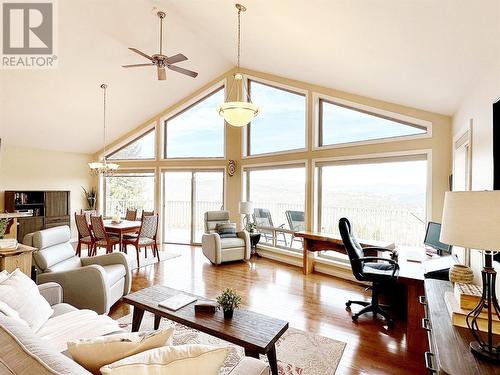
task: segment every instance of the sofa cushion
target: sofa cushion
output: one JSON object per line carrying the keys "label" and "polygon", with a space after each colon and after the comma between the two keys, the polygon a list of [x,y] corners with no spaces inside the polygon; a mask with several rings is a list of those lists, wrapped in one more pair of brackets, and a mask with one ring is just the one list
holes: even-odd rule
{"label": "sofa cushion", "polygon": [[238,237],[234,238],[221,238],[220,242],[221,244],[221,249],[232,248],[241,247],[245,247],[245,241],[241,238]]}
{"label": "sofa cushion", "polygon": [[54,311],[53,315],[50,317],[53,318],[73,311],[77,311],[78,309],[71,305],[66,303],[61,303],[53,305],[52,304],[52,308]]}
{"label": "sofa cushion", "polygon": [[60,244],[69,243],[70,239],[70,230],[69,226],[59,226],[57,227],[51,228],[40,231],[34,233],[32,241],[33,241],[33,246],[40,250]]}
{"label": "sofa cushion", "polygon": [[0,301],[4,302],[11,308],[16,311],[21,319],[27,322],[31,329],[35,332],[48,320],[53,313],[53,311],[49,303],[42,297],[36,284],[27,276],[18,269],[14,270],[7,279],[0,283]]}
{"label": "sofa cushion", "polygon": [[101,368],[102,375],[191,375],[195,374],[214,375],[218,375],[221,367],[229,351],[229,348],[224,348],[196,344],[192,345],[167,346],[160,348],[150,350],[125,358],[121,360],[105,366]]}
{"label": "sofa cushion", "polygon": [[107,265],[103,266],[104,269],[110,286],[112,286],[121,279],[125,277],[126,271],[125,266],[122,264],[113,264],[111,265]]}
{"label": "sofa cushion", "polygon": [[[73,264],[78,266],[80,265],[79,258],[75,255],[75,251],[71,244],[68,242],[66,243],[56,244],[52,246],[38,251],[33,254],[33,257],[40,270],[44,272],[55,272],[53,271],[48,271],[49,269],[53,269],[54,266],[66,260],[70,259]],[[40,233],[42,232],[36,232],[35,235]]]}
{"label": "sofa cushion", "polygon": [[[57,263],[50,266],[44,270],[44,273],[53,272],[63,272],[75,269],[81,267],[81,261],[79,257],[73,255],[72,257],[63,260]],[[48,250],[43,250],[46,251],[51,251],[51,249],[46,249]]]}
{"label": "sofa cushion", "polygon": [[94,374],[100,374],[99,369],[103,366],[144,351],[164,346],[170,344],[174,329],[173,327],[152,332],[122,333],[86,339],[79,339],[68,342],[68,350],[74,360],[88,370]]}
{"label": "sofa cushion", "polygon": [[99,315],[93,311],[84,309],[71,311],[51,318],[43,325],[37,333],[37,336],[45,340],[48,346],[59,352],[67,351],[67,342],[76,339],[90,338],[123,331],[119,326],[118,322],[105,315]]}
{"label": "sofa cushion", "polygon": [[[75,362],[58,352],[50,349],[45,341],[39,338],[28,328],[8,317],[0,316],[0,373],[23,375],[30,375],[34,374],[41,375],[53,374],[70,375],[88,375],[91,374]],[[4,369],[9,371],[3,372]]]}

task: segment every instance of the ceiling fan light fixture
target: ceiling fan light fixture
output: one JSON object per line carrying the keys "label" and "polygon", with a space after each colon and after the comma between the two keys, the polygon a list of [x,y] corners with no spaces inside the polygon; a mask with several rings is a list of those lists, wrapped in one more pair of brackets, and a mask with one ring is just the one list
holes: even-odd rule
{"label": "ceiling fan light fixture", "polygon": [[[248,91],[245,85],[243,76],[239,71],[240,67],[241,33],[241,24],[240,19],[241,13],[247,10],[242,4],[235,4],[238,11],[238,15],[237,54],[237,69],[231,87],[224,103],[218,106],[216,110],[224,119],[227,124],[237,127],[242,127],[248,124],[259,112],[259,107],[251,102],[251,99]],[[236,82],[238,86],[237,97],[235,101],[230,101],[232,90]],[[244,101],[240,100],[240,92],[247,97],[248,101]]]}

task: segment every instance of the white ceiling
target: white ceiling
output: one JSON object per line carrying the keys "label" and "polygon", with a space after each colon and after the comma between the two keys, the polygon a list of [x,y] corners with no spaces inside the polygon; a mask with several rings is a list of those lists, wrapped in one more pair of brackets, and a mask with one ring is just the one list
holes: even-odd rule
{"label": "white ceiling", "polygon": [[[236,62],[236,47],[235,43],[236,13],[233,0],[73,0],[58,2],[59,67],[54,70],[0,70],[0,136],[8,143],[23,144],[27,146],[79,152],[95,152],[100,148],[102,140],[102,95],[99,83],[108,82],[108,116],[109,140],[115,139],[168,106],[176,102],[234,66]],[[456,111],[461,100],[479,77],[500,66],[500,0],[246,0],[247,12],[242,15],[242,66],[252,69],[409,106],[450,115]],[[120,65],[144,62],[126,48],[130,46],[151,53],[157,52],[157,21],[151,9],[155,6],[167,11],[165,44],[167,55],[183,52],[190,60],[179,65],[200,72],[196,80],[172,72],[164,82],[156,81],[154,68],[122,69]]]}

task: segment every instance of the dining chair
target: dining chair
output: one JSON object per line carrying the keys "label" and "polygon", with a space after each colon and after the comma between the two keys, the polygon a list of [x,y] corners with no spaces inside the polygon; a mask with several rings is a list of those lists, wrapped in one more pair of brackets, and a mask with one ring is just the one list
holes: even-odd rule
{"label": "dining chair", "polygon": [[126,211],[125,220],[130,221],[135,221],[137,218],[137,210],[133,210],[127,209]]}
{"label": "dining chair", "polygon": [[105,229],[103,220],[102,216],[91,216],[92,231],[95,239],[94,252],[95,254],[98,248],[105,248],[107,253],[113,252],[115,245],[119,244],[120,240],[118,237],[108,234]]}
{"label": "dining chair", "polygon": [[95,239],[91,231],[85,214],[77,214],[75,211],[75,220],[77,228],[78,234],[78,244],[76,250],[76,255],[81,257],[81,252],[82,244],[87,245],[88,251],[88,257],[95,255],[94,252]]}
{"label": "dining chair", "polygon": [[147,258],[147,247],[150,246],[153,252],[153,256],[157,256],[158,262],[160,261],[158,248],[156,241],[158,226],[158,215],[152,215],[150,216],[143,216],[139,233],[136,237],[128,237],[123,239],[123,245],[125,249],[127,245],[132,245],[136,248],[137,258],[137,267],[141,266],[140,265],[140,257],[139,253],[141,248],[145,248],[145,255]]}
{"label": "dining chair", "polygon": [[82,209],[80,213],[80,214],[85,215],[86,221],[87,221],[87,225],[89,225],[91,224],[90,217],[93,216],[98,216],[97,210],[84,210]]}
{"label": "dining chair", "polygon": [[154,215],[154,210],[152,211],[142,211],[142,217],[146,216],[150,216]]}

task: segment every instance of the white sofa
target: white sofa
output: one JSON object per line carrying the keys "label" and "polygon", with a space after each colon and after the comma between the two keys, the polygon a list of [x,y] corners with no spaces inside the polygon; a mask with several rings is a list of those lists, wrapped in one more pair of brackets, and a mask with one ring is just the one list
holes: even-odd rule
{"label": "white sofa", "polygon": [[212,264],[218,265],[224,262],[240,260],[248,260],[251,256],[251,246],[249,234],[245,231],[236,232],[237,238],[221,238],[216,230],[217,224],[229,224],[229,211],[209,211],[204,214],[205,229],[205,233],[202,237],[202,250],[204,255],[210,260]]}
{"label": "white sofa", "polygon": [[[106,316],[96,314],[90,311],[81,311],[68,304],[62,303],[63,297],[63,290],[58,284],[54,283],[39,285],[40,294],[51,304],[54,311],[52,316],[37,333],[21,323],[0,313],[0,374],[39,375],[59,374],[66,375],[89,375],[90,373],[66,355],[60,353],[64,350],[66,341],[76,338],[92,337],[121,331],[117,322]],[[230,375],[269,375],[269,365],[259,360],[245,356],[231,371]],[[85,336],[81,336],[80,328],[87,326]],[[64,326],[73,328],[71,330],[62,328]]]}
{"label": "white sofa", "polygon": [[89,309],[95,311],[99,314],[107,314],[111,306],[123,296],[129,293],[131,288],[131,275],[127,257],[122,253],[113,253],[95,257],[83,258],[76,256],[75,251],[70,242],[70,230],[68,226],[60,226],[28,234],[24,238],[22,243],[39,249],[33,255],[33,261],[38,270],[37,283],[41,284],[49,282],[56,282],[64,288],[64,301],[80,309]]}

